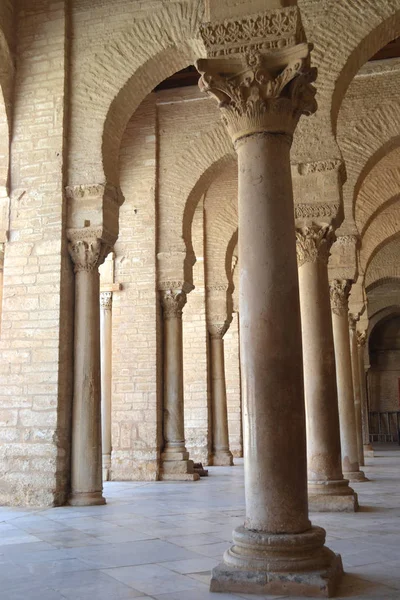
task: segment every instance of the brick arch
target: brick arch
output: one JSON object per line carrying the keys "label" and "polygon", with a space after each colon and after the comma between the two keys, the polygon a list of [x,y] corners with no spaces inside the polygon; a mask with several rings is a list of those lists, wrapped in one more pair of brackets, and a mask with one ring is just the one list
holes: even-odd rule
{"label": "brick arch", "polygon": [[69,174],[69,185],[75,185],[108,182],[118,186],[118,162],[119,146],[126,126],[131,116],[148,93],[159,83],[177,71],[191,64],[204,54],[204,48],[198,33],[203,14],[203,3],[199,0],[192,2],[175,2],[152,13],[151,17],[136,20],[110,41],[106,38],[101,50],[89,46],[80,63],[73,65],[72,75],[74,83],[72,98]]}
{"label": "brick arch", "polygon": [[367,343],[369,347],[369,341],[373,332],[377,326],[379,326],[382,322],[386,321],[395,316],[400,316],[400,305],[395,305],[391,304],[389,306],[382,308],[377,312],[369,319],[368,330]]}
{"label": "brick arch", "polygon": [[385,209],[380,212],[365,231],[361,241],[360,260],[360,267],[365,273],[373,258],[377,253],[381,249],[387,244],[400,237],[400,201],[388,205]]}
{"label": "brick arch", "polygon": [[376,282],[396,278],[400,278],[400,240],[396,237],[389,241],[378,250],[371,259],[365,272],[365,286],[367,290],[372,289],[371,286],[375,286]]}
{"label": "brick arch", "polygon": [[400,120],[400,103],[389,102],[380,106],[359,122],[354,128],[351,134],[341,142],[341,147],[346,164],[347,180],[343,187],[343,195],[345,214],[350,219],[355,219],[356,205],[359,192],[367,176],[382,159],[400,146],[400,138],[398,124]]}

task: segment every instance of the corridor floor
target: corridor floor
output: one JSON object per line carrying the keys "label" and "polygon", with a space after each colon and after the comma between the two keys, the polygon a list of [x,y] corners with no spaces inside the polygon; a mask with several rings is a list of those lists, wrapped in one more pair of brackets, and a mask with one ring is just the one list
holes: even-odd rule
{"label": "corridor floor", "polygon": [[[261,598],[247,595],[209,594],[208,587],[210,569],[217,565],[229,544],[232,528],[243,522],[244,508],[243,465],[232,468],[210,468],[210,476],[196,483],[109,483],[105,484],[106,506],[81,508],[64,507],[44,510],[0,508],[0,596],[1,600],[170,600],[233,600],[241,598]],[[338,594],[338,598],[371,599],[400,599],[400,452],[397,446],[377,450],[375,458],[367,460],[366,472],[371,482],[355,485],[362,508],[358,514],[312,514],[312,522],[326,527],[328,545],[342,555],[346,574]]]}

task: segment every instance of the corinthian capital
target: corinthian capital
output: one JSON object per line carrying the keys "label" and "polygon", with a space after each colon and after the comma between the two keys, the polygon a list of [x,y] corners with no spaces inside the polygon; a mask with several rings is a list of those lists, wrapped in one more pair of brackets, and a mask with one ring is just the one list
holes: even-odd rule
{"label": "corinthian capital", "polygon": [[331,246],[334,240],[334,234],[332,228],[328,226],[313,225],[296,229],[296,243],[298,266],[300,267],[307,262],[314,262],[319,261],[327,265]]}
{"label": "corinthian capital", "polygon": [[351,281],[346,279],[335,279],[330,282],[330,293],[331,309],[333,313],[339,316],[343,316],[348,314],[348,301],[350,293],[351,287]]}
{"label": "corinthian capital", "polygon": [[164,319],[178,318],[182,318],[182,312],[187,300],[186,292],[182,289],[166,289],[161,291],[161,300],[163,308],[163,313]]}
{"label": "corinthian capital", "polygon": [[198,59],[196,66],[200,74],[199,88],[218,101],[222,118],[233,141],[252,134],[265,132],[293,134],[299,118],[303,114],[311,114],[316,110],[315,89],[309,84],[316,79],[316,70],[308,67],[310,45],[302,43],[292,47],[264,54],[258,49],[244,48],[242,53],[233,57],[220,59]]}
{"label": "corinthian capital", "polygon": [[100,295],[100,306],[105,310],[111,310],[112,308],[113,293],[111,292],[101,292]]}
{"label": "corinthian capital", "polygon": [[71,258],[74,264],[74,272],[85,271],[92,271],[98,268],[103,262],[105,258],[112,248],[98,236],[96,231],[82,229],[70,231],[68,235],[69,239],[68,249]]}

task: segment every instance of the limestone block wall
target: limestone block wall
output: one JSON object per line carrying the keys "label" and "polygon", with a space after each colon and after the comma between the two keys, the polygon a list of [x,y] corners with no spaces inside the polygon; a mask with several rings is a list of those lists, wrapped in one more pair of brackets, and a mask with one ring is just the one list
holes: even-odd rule
{"label": "limestone block wall", "polygon": [[161,429],[159,377],[157,367],[161,360],[159,345],[159,305],[156,287],[156,169],[157,137],[155,96],[150,96],[133,115],[124,136],[120,156],[121,185],[125,200],[120,213],[120,235],[115,247],[115,282],[122,284],[122,290],[114,294],[113,307],[113,373],[112,396],[112,465],[111,478],[115,480],[148,479],[157,479]]}
{"label": "limestone block wall", "polygon": [[369,374],[370,411],[396,411],[400,410],[399,395],[400,363],[400,351],[387,352],[381,358],[379,366],[372,367]]}
{"label": "limestone block wall", "polygon": [[65,30],[66,20],[63,3],[53,0],[43,0],[33,3],[28,0],[20,0],[16,37],[17,50],[13,130],[12,134],[10,191],[11,201],[9,238],[5,253],[2,328],[0,346],[0,504],[18,504],[45,505],[63,503],[69,485],[67,474],[69,470],[72,367],[72,328],[73,288],[72,271],[65,242],[65,223],[66,207],[64,198],[65,122],[67,97],[65,70],[67,54]]}
{"label": "limestone block wall", "polygon": [[210,405],[208,373],[209,343],[206,323],[204,257],[204,229],[203,202],[201,202],[195,212],[192,229],[193,246],[197,259],[193,272],[195,289],[188,296],[188,300],[183,312],[184,387],[185,415],[185,429],[186,445],[192,459],[208,464],[210,451]]}

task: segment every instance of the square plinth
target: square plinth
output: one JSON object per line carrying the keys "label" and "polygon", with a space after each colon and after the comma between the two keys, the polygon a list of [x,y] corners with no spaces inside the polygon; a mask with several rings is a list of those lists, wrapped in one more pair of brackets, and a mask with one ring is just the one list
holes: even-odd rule
{"label": "square plinth", "polygon": [[337,495],[321,494],[309,495],[308,501],[310,512],[357,512],[359,508],[357,492],[352,494],[346,495]]}
{"label": "square plinth", "polygon": [[260,595],[270,595],[317,597],[332,597],[335,592],[343,574],[343,569],[340,555],[335,555],[334,559],[325,571],[311,571],[295,573],[282,573],[263,571],[248,571],[228,566],[224,562],[212,570],[210,592],[229,593],[238,593]]}

